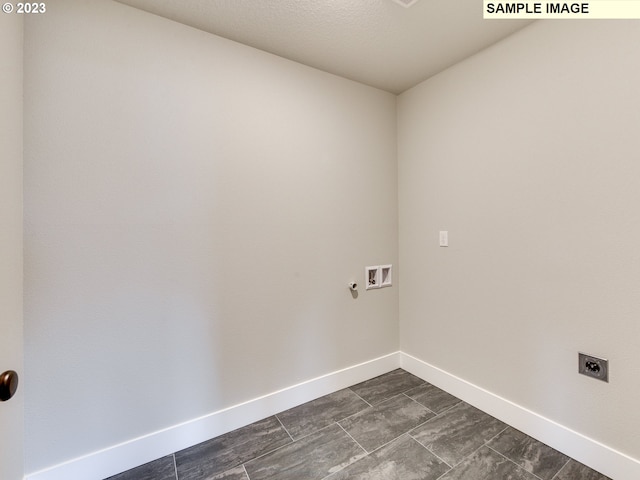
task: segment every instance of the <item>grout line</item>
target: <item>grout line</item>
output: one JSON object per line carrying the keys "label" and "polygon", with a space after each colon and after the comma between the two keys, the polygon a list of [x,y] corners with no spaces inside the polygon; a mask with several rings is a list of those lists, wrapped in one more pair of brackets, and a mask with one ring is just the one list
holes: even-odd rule
{"label": "grout line", "polygon": [[365,456],[369,454],[365,448],[348,432],[339,423],[335,423],[357,444],[365,453]]}
{"label": "grout line", "polygon": [[[431,454],[444,463],[450,469],[452,469],[451,465],[442,458],[435,453],[420,442],[415,438],[408,433],[410,432],[406,432],[383,445],[374,451],[374,452],[388,445],[394,441],[398,440],[401,436],[407,435],[408,437],[430,453]],[[448,473],[448,470],[447,472],[444,473]]]}
{"label": "grout line", "polygon": [[351,465],[360,461],[371,455],[372,454],[368,452],[352,437],[339,423],[335,422],[360,448],[364,451],[365,455],[350,463],[344,466],[338,470],[334,472],[332,472],[328,475],[324,476],[321,480],[328,480],[347,468]]}
{"label": "grout line", "polygon": [[380,446],[376,448],[370,452],[372,454],[379,451],[380,450],[385,447],[399,439],[403,436],[406,435],[408,436],[408,432],[406,432],[394,438]]}
{"label": "grout line", "polygon": [[371,406],[350,415],[340,420],[336,421],[336,423],[342,422],[349,419],[370,409],[376,408],[372,406]]}
{"label": "grout line", "polygon": [[457,467],[459,465],[474,454],[479,451],[482,447],[486,446],[490,448],[487,443],[491,441],[509,428],[510,428],[509,425],[504,424],[506,425],[504,429],[503,429],[495,435],[486,441],[477,448],[467,455],[464,458],[454,465],[451,467],[453,468]]}
{"label": "grout line", "polygon": [[416,390],[419,388],[421,388],[427,386],[434,386],[428,382],[424,381],[424,383],[417,385],[404,391],[403,393],[412,392],[410,391]]}
{"label": "grout line", "polygon": [[[449,470],[443,473],[434,480],[439,480],[443,478],[451,472],[452,472],[453,468],[450,468]],[[432,451],[431,453],[433,453]]]}
{"label": "grout line", "polygon": [[[229,468],[232,469],[237,468],[240,466],[242,466],[248,478],[250,478],[246,469],[245,464],[270,454],[285,447],[292,445],[295,441],[291,435],[281,422],[277,415],[271,415],[277,419],[277,420],[289,437],[291,441],[285,444],[275,448],[267,451],[259,455],[254,457],[247,460],[243,463]],[[174,452],[173,456],[175,473],[176,473],[176,480],[180,480],[178,476],[176,458]],[[223,436],[227,434],[223,434],[212,438],[205,441],[209,441]],[[323,429],[319,430],[300,438],[304,438]]]}
{"label": "grout line", "polygon": [[419,428],[433,420],[437,418],[438,417],[437,413],[435,416],[431,417],[423,422],[410,429],[407,433],[408,434],[413,438],[416,439],[409,433]]}
{"label": "grout line", "polygon": [[488,445],[485,444],[485,446],[505,459],[520,469],[530,474],[536,478],[540,480],[543,480],[539,476],[527,470],[523,467],[508,457],[502,454]]}
{"label": "grout line", "polygon": [[[252,462],[256,460],[264,457],[279,450],[292,445],[295,442],[290,442],[288,443],[280,446],[273,449],[260,454],[260,455],[256,456],[245,461],[242,465],[244,466],[244,464]],[[237,465],[236,467],[232,467],[230,468],[235,468],[241,465]]]}
{"label": "grout line", "polygon": [[178,480],[177,464],[176,461],[175,453],[172,453],[173,462],[175,475],[176,480]]}
{"label": "grout line", "polygon": [[484,443],[467,455],[454,465],[453,466],[452,468],[455,468],[461,464],[472,456],[482,448],[486,446]]}
{"label": "grout line", "polygon": [[[292,442],[287,444],[287,445],[291,445],[293,443],[301,442],[300,441],[318,433],[338,423],[337,421],[332,421],[332,422],[322,427],[321,427],[295,439],[291,439],[293,440]],[[280,448],[282,447],[277,447]]]}
{"label": "grout line", "polygon": [[399,439],[403,436],[407,436],[413,440],[416,440],[407,433],[409,432],[405,432],[380,446],[370,452],[372,454],[378,451],[394,442]]}
{"label": "grout line", "polygon": [[[435,419],[457,406],[465,402],[461,401],[439,413],[436,413],[431,410],[435,415],[435,416],[428,419],[424,422],[411,429],[408,433],[418,428]],[[418,401],[419,405],[423,405],[419,403]],[[413,436],[411,437],[415,439]],[[428,410],[428,407],[424,407],[427,408]]]}
{"label": "grout line", "polygon": [[308,434],[293,441],[270,450],[248,460],[244,463],[249,463],[254,461],[257,459],[262,458],[268,455],[277,451],[293,445],[296,443],[300,443],[300,441],[318,433],[333,426],[336,422],[333,423],[313,432]]}
{"label": "grout line", "polygon": [[351,387],[348,387],[349,390],[353,393],[359,398],[366,403],[370,407],[374,406],[368,402],[362,397],[354,391],[353,391]]}
{"label": "grout line", "polygon": [[356,394],[356,395],[364,401],[368,406],[349,415],[333,421],[336,423],[338,423],[343,421],[358,414],[367,410],[370,408],[373,408],[373,406],[360,397]]}
{"label": "grout line", "polygon": [[570,457],[565,464],[560,468],[552,478],[551,480],[555,480],[563,469],[570,463],[572,459]]}
{"label": "grout line", "polygon": [[414,437],[408,433],[407,434],[411,439],[417,443],[423,448],[433,455],[450,468],[447,472],[443,473],[443,475],[447,473],[453,468],[451,465],[438,455],[430,449],[424,445]]}
{"label": "grout line", "polygon": [[320,479],[321,480],[329,480],[339,474],[340,472],[344,470],[350,466],[367,457],[369,455],[366,455],[362,457],[340,468],[339,470],[332,472],[325,476]]}
{"label": "grout line", "polygon": [[437,417],[431,417],[424,422],[414,427],[407,432],[411,437],[415,439],[413,435],[411,435],[411,432],[421,427]]}
{"label": "grout line", "polygon": [[489,446],[488,444],[499,436],[511,427],[510,426],[505,424],[507,426],[495,435],[484,442],[485,445]]}
{"label": "grout line", "polygon": [[462,400],[459,401],[444,410],[438,413],[436,413],[436,416],[438,416],[442,415],[447,412],[451,410],[457,406],[463,403],[466,403]]}
{"label": "grout line", "polygon": [[277,414],[273,416],[278,420],[278,421],[284,430],[288,435],[291,439],[292,442],[295,442],[295,440],[279,418]]}
{"label": "grout line", "polygon": [[337,421],[335,423],[342,422],[370,409],[378,408],[379,407],[385,403],[391,401],[391,400],[404,395],[403,393],[400,393],[386,399],[381,402],[369,407],[362,410]]}
{"label": "grout line", "polygon": [[415,399],[406,395],[406,391],[403,395],[415,403],[426,409],[434,415],[434,416],[430,418],[435,418],[435,416],[437,416],[436,412],[435,412],[425,405],[419,402]]}
{"label": "grout line", "polygon": [[[263,453],[248,460],[242,464],[240,464],[244,466],[244,464],[253,462],[254,461],[262,458],[277,451],[293,444],[291,442],[281,446]],[[241,465],[237,465],[236,467],[232,467],[230,468],[235,468]]]}

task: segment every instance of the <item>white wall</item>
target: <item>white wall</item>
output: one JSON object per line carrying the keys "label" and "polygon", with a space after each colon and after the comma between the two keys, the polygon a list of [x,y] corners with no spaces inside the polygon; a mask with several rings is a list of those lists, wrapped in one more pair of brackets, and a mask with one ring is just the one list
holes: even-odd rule
{"label": "white wall", "polygon": [[0,372],[15,370],[20,376],[19,388],[15,396],[6,403],[0,403],[0,423],[2,427],[0,438],[0,478],[7,479],[22,478],[23,458],[23,355],[22,350],[23,328],[22,295],[23,291],[22,242],[22,170],[23,124],[22,120],[23,90],[22,86],[23,24],[21,16],[1,14],[0,19],[0,92],[0,186]]}
{"label": "white wall", "polygon": [[354,300],[346,287],[351,278],[361,282],[365,264],[397,263],[396,97],[112,2],[64,0],[44,14],[25,20],[25,313],[27,384],[27,472],[32,472],[331,371],[398,350],[398,288],[363,292]]}
{"label": "white wall", "polygon": [[[400,317],[401,350],[639,460],[638,426],[640,422],[640,363],[636,362],[640,335],[640,187],[640,134],[640,60],[637,49],[640,39],[640,25],[636,22],[537,22],[491,48],[400,95],[398,105],[400,262],[402,267]],[[610,359],[610,383],[606,384],[577,374],[578,350]],[[450,247],[438,248],[438,230],[449,230]]]}

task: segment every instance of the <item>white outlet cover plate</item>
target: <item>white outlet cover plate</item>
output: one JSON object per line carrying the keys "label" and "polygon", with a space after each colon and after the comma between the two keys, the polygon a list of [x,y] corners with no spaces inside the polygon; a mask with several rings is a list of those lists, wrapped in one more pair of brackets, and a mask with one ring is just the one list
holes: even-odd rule
{"label": "white outlet cover plate", "polygon": [[448,231],[440,231],[439,234],[439,243],[440,247],[448,247]]}

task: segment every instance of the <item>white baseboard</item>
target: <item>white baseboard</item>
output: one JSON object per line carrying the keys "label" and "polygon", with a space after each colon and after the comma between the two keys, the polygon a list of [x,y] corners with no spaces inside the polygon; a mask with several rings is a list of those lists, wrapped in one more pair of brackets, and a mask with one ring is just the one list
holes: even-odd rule
{"label": "white baseboard", "polygon": [[119,473],[233,430],[253,422],[400,367],[450,393],[531,436],[616,480],[635,480],[640,478],[640,461],[626,455],[570,429],[403,352],[396,352],[372,360],[327,374],[212,413],[69,461],[28,475],[25,480],[100,480]]}
{"label": "white baseboard", "polygon": [[174,426],[92,453],[34,473],[28,474],[25,480],[100,480],[186,448],[298,405],[390,371],[400,366],[400,352],[395,352],[390,354],[300,383]]}
{"label": "white baseboard", "polygon": [[517,429],[615,480],[640,480],[640,461],[626,455],[581,434],[514,403],[442,370],[408,354],[400,352],[400,366],[407,371],[461,399]]}

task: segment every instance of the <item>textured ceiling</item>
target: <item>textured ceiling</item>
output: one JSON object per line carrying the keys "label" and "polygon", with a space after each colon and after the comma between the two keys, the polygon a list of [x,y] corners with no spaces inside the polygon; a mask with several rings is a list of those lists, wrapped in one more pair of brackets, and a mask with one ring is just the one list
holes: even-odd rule
{"label": "textured ceiling", "polygon": [[482,0],[419,0],[408,9],[391,0],[116,0],[121,2],[176,21],[316,68],[395,93],[400,93],[453,64],[477,52],[527,25],[531,21],[503,20],[482,20]]}

